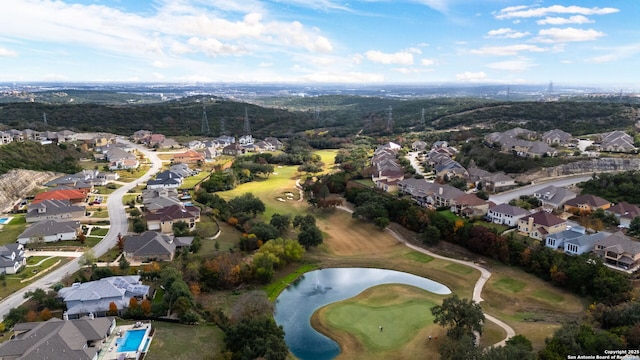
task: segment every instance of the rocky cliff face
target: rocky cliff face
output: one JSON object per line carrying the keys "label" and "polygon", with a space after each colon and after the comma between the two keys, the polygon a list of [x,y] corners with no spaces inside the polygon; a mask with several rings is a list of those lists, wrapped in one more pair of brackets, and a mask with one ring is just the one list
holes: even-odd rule
{"label": "rocky cliff face", "polygon": [[52,172],[40,172],[28,170],[12,170],[8,173],[0,176],[0,211],[6,211],[11,210],[12,206],[21,198],[29,195],[41,188],[43,184],[59,176]]}
{"label": "rocky cliff face", "polygon": [[551,177],[567,175],[604,172],[621,171],[640,170],[640,159],[634,158],[601,158],[597,159],[587,160],[562,165],[551,168],[545,168],[540,172],[546,177]]}

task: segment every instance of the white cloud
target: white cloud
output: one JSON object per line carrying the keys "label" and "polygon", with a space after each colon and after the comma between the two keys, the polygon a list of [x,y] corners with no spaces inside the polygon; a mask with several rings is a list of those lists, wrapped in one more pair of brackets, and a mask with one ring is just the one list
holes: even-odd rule
{"label": "white cloud", "polygon": [[410,67],[403,67],[399,68],[394,68],[393,71],[404,74],[415,74],[426,73],[436,71],[433,69],[429,69]]}
{"label": "white cloud", "polygon": [[553,28],[540,30],[535,41],[546,43],[556,43],[592,41],[597,39],[605,35],[604,33],[591,29],[586,30],[568,27],[570,28]]}
{"label": "white cloud", "polygon": [[160,60],[157,60],[152,62],[152,66],[158,68],[167,68],[171,67],[171,65],[167,63]]}
{"label": "white cloud", "polygon": [[606,55],[595,57],[590,58],[586,60],[587,62],[594,63],[603,63],[610,62],[616,60],[616,56],[612,54],[608,54],[610,55]]}
{"label": "white cloud", "polygon": [[157,72],[153,72],[152,75],[156,80],[164,80],[165,78],[166,77],[162,74]]}
{"label": "white cloud", "polygon": [[483,47],[479,49],[474,49],[469,52],[472,54],[480,55],[499,56],[511,56],[519,54],[521,52],[544,52],[549,50],[535,45],[521,44],[515,44],[517,45],[499,46],[491,46]]}
{"label": "white cloud", "polygon": [[528,70],[538,65],[531,60],[532,59],[522,57],[517,59],[498,62],[487,64],[487,67],[497,70],[515,72],[523,72]]}
{"label": "white cloud", "polygon": [[245,54],[248,52],[245,48],[238,46],[223,43],[214,38],[202,39],[196,37],[188,39],[187,43],[199,51],[202,52],[211,57],[215,57],[221,55],[240,55]]}
{"label": "white cloud", "polygon": [[456,74],[456,80],[466,82],[476,82],[484,80],[487,78],[487,74],[484,72],[466,72],[462,73]]}
{"label": "white cloud", "polygon": [[18,53],[12,50],[11,50],[4,48],[0,48],[0,57],[13,57],[18,56]]}
{"label": "white cloud", "polygon": [[386,64],[391,64],[410,65],[414,63],[414,59],[413,56],[414,52],[410,50],[406,50],[394,53],[385,53],[378,51],[373,51],[375,50],[368,51],[364,54],[368,60],[375,63]]}
{"label": "white cloud", "polygon": [[44,76],[45,81],[67,81],[68,79],[69,78],[65,75],[54,73],[50,73],[45,75]]}
{"label": "white cloud", "polygon": [[524,6],[508,7],[503,9],[493,14],[495,18],[500,19],[541,17],[556,14],[567,14],[590,15],[604,15],[619,12],[619,9],[607,7],[608,8],[599,8],[597,7],[589,8],[577,6],[572,6],[555,5],[547,7]]}
{"label": "white cloud", "polygon": [[258,66],[263,68],[272,67],[274,64],[271,62],[261,62]]}
{"label": "white cloud", "polygon": [[436,64],[436,61],[432,59],[421,59],[420,62],[421,65],[424,66],[430,66]]}
{"label": "white cloud", "polygon": [[582,15],[575,15],[567,18],[559,17],[547,17],[543,19],[535,21],[538,25],[557,25],[576,24],[580,24],[593,23],[594,21]]}
{"label": "white cloud", "polygon": [[524,37],[530,35],[530,33],[528,32],[521,32],[514,30],[510,28],[502,28],[498,29],[489,31],[485,37],[488,38],[504,38],[515,39]]}

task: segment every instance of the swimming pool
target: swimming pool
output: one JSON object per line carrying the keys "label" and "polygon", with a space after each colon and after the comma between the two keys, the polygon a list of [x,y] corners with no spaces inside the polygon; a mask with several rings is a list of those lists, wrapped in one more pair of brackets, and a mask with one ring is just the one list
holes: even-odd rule
{"label": "swimming pool", "polygon": [[137,329],[135,330],[127,330],[123,338],[117,340],[120,340],[117,352],[133,352],[138,351],[147,331],[146,329]]}
{"label": "swimming pool", "polygon": [[0,217],[0,225],[8,224],[11,219],[12,218],[6,217]]}

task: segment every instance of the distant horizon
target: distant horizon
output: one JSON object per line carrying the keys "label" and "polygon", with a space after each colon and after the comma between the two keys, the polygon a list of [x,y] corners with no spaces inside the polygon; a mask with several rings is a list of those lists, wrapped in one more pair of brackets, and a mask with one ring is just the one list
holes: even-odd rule
{"label": "distant horizon", "polygon": [[228,0],[224,1],[174,0],[15,0],[0,13],[0,82],[40,83],[49,82],[84,83],[234,83],[366,86],[401,84],[416,86],[423,84],[493,85],[544,84],[550,82],[572,86],[601,87],[640,87],[637,57],[640,53],[640,29],[636,25],[637,3],[629,0],[610,0],[604,5],[599,0],[357,0],[346,2],[339,0]]}

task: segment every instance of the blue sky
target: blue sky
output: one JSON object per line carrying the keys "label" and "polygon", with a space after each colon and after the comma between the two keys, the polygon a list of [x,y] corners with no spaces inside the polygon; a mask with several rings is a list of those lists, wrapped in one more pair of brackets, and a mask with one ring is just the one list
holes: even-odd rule
{"label": "blue sky", "polygon": [[376,83],[549,83],[568,85],[608,85],[637,87],[640,83],[640,0],[579,1],[447,0],[152,0],[6,0],[0,13],[0,81],[248,82],[345,83],[363,84]]}

